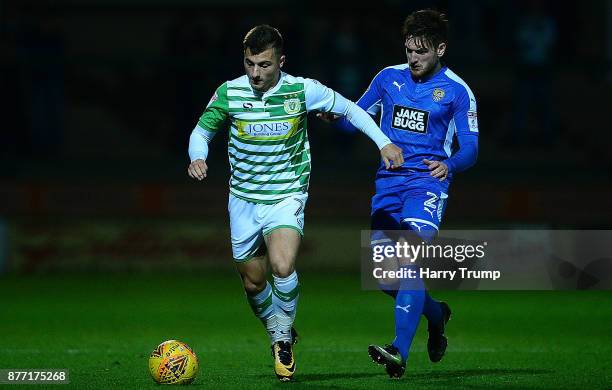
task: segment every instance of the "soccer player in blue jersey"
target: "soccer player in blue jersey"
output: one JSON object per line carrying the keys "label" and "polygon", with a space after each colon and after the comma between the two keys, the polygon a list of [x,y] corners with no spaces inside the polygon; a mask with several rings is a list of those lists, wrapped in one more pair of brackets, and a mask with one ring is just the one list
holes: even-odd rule
{"label": "soccer player in blue jersey", "polygon": [[[381,165],[376,176],[376,193],[372,199],[371,224],[373,232],[372,241],[378,244],[386,240],[391,244],[391,239],[378,234],[386,230],[402,230],[413,233],[421,240],[429,242],[436,236],[444,213],[450,184],[455,174],[472,166],[476,161],[478,149],[478,131],[476,103],[473,93],[464,81],[440,61],[447,50],[448,22],[444,14],[431,10],[422,10],[409,14],[404,23],[403,30],[407,63],[388,67],[379,72],[357,104],[372,115],[380,115],[380,127],[393,143],[402,148],[405,161],[399,170],[387,170]],[[404,373],[410,347],[422,313],[428,319],[428,351],[431,362],[439,362],[446,351],[447,341],[443,331],[451,313],[448,304],[431,299],[421,280],[401,282],[399,286],[381,286],[384,291],[395,298],[395,338],[392,344],[384,346],[370,345],[368,352],[374,361],[385,366],[387,373],[394,378],[400,378]],[[330,121],[338,118],[327,114],[318,114],[322,119]],[[339,127],[351,127],[345,120],[338,120]]]}

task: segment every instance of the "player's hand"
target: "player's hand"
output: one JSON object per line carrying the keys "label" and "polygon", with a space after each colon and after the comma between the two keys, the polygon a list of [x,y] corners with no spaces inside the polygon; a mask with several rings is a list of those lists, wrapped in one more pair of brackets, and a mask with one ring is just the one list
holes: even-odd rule
{"label": "player's hand", "polygon": [[330,123],[334,122],[340,118],[340,116],[332,113],[330,112],[320,112],[316,114],[317,118],[318,118],[328,123]]}
{"label": "player's hand", "polygon": [[448,167],[444,162],[440,161],[433,161],[425,159],[423,161],[428,167],[430,171],[430,175],[437,178],[441,181],[445,180],[447,177],[449,172]]}
{"label": "player's hand", "polygon": [[383,147],[380,151],[380,153],[385,164],[386,169],[395,169],[400,167],[404,162],[402,149],[398,147],[392,143],[390,143]]}
{"label": "player's hand", "polygon": [[196,179],[201,181],[202,180],[207,176],[207,172],[208,168],[207,165],[204,160],[200,159],[197,159],[190,163],[188,167],[188,173],[191,178]]}

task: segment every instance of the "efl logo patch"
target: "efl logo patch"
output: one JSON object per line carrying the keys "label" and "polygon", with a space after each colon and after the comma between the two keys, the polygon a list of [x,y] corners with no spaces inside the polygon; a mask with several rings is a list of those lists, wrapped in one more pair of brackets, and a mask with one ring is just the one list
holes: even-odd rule
{"label": "efl logo patch", "polygon": [[477,113],[476,111],[468,111],[467,115],[468,117],[468,123],[470,131],[474,132],[478,132],[478,128]]}
{"label": "efl logo patch", "polygon": [[429,112],[413,108],[398,105],[394,105],[392,120],[392,127],[399,130],[405,130],[418,133],[425,134],[427,133],[428,120]]}

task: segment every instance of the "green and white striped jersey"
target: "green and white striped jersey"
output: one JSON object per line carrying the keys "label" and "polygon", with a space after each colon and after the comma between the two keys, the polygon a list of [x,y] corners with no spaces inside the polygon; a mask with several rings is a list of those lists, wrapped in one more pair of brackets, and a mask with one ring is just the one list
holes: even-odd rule
{"label": "green and white striped jersey", "polygon": [[252,89],[246,75],[222,84],[216,91],[199,120],[198,125],[208,132],[215,133],[229,126],[228,152],[231,169],[230,192],[237,197],[256,203],[275,203],[296,193],[307,192],[311,168],[311,158],[307,132],[307,114],[310,110],[343,112],[348,101],[332,90],[312,79],[295,77],[282,72],[278,84],[263,94],[257,92]]}

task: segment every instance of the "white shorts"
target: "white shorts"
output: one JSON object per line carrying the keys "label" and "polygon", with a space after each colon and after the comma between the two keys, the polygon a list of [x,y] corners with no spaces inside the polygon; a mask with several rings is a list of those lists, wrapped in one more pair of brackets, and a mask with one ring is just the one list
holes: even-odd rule
{"label": "white shorts", "polygon": [[299,193],[291,196],[275,204],[264,204],[248,202],[235,196],[230,193],[228,207],[230,218],[230,226],[233,257],[236,262],[243,262],[252,258],[264,243],[264,236],[279,228],[291,228],[297,230],[303,237],[304,215],[304,210],[308,196],[308,193]]}

